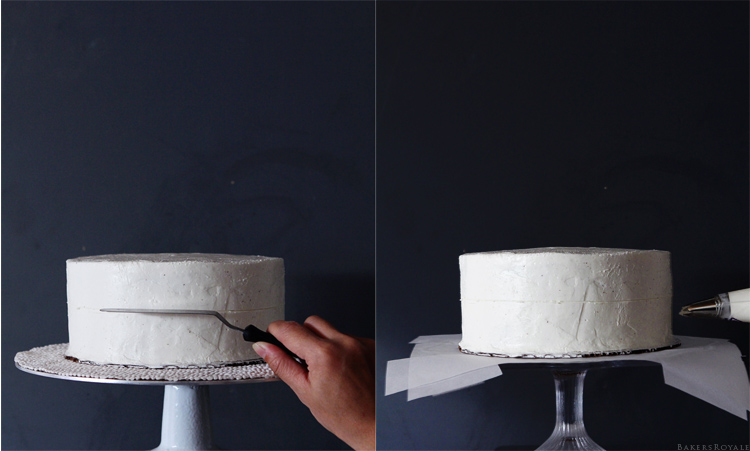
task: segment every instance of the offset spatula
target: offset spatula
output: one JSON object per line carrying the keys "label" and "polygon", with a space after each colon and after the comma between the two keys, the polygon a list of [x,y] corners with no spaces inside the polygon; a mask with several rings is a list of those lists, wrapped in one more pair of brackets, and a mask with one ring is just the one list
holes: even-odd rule
{"label": "offset spatula", "polygon": [[273,344],[281,349],[301,364],[305,366],[305,362],[299,357],[288,349],[277,339],[271,334],[261,330],[252,324],[243,329],[232,324],[217,311],[207,310],[188,310],[166,309],[144,309],[122,308],[103,308],[99,311],[106,312],[131,313],[156,314],[189,315],[208,315],[213,316],[220,320],[223,324],[232,329],[242,332],[244,340],[250,342],[256,342],[261,341]]}

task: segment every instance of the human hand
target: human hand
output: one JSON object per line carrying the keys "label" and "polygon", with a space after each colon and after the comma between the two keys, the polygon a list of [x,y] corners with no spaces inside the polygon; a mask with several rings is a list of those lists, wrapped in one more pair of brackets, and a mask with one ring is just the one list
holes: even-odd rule
{"label": "human hand", "polygon": [[374,340],[349,336],[338,331],[328,322],[317,316],[310,316],[303,325],[288,321],[277,321],[270,324],[267,330],[289,349],[305,361],[307,365],[306,369],[276,346],[263,342],[254,343],[253,348],[269,365],[276,375],[291,387],[303,404],[307,406],[320,424],[356,450],[375,450],[375,345]]}

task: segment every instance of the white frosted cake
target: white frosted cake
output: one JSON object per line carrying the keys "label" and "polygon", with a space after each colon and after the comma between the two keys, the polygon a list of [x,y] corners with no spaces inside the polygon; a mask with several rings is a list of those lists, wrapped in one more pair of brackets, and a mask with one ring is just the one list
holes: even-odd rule
{"label": "white frosted cake", "polygon": [[462,318],[462,340],[459,346],[463,352],[512,357],[572,357],[658,349],[675,345],[671,324],[671,306],[672,292],[670,254],[664,251],[587,248],[539,248],[531,249],[466,254],[459,256]]}
{"label": "white frosted cake", "polygon": [[284,319],[284,261],[278,258],[216,254],[119,254],[75,258],[67,261],[67,285],[69,336],[69,346],[66,357],[99,364],[121,364],[154,367],[177,366],[203,366],[244,362],[259,358],[249,343],[244,341],[242,332],[230,329],[213,316],[100,312],[102,308],[218,310],[230,323],[242,328],[252,324],[264,331],[271,321]]}

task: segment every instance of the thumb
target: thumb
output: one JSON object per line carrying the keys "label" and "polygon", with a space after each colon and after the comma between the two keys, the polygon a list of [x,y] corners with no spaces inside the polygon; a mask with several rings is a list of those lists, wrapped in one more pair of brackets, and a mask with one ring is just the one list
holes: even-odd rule
{"label": "thumb", "polygon": [[293,389],[297,392],[297,388],[307,383],[307,370],[286,353],[276,346],[266,342],[255,342],[252,346],[254,351],[264,359],[271,369],[276,375]]}

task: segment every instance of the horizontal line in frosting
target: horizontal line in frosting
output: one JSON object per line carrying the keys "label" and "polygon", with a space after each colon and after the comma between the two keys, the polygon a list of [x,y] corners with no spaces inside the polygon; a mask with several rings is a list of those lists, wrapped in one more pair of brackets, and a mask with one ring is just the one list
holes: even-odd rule
{"label": "horizontal line in frosting", "polygon": [[[276,307],[267,307],[242,310],[218,310],[203,308],[182,307],[178,308],[169,308],[137,307],[109,307],[112,308],[146,309],[155,310],[199,310],[214,311],[221,314],[242,313],[279,309],[280,305]],[[102,307],[73,306],[74,309],[81,310],[86,310],[99,311]],[[100,312],[103,313],[130,313],[128,312]]]}
{"label": "horizontal line in frosting", "polygon": [[526,300],[528,299],[520,300],[500,300],[492,299],[494,300],[471,299],[461,299],[461,302],[492,303],[508,303],[512,302],[517,303],[591,303],[615,303],[638,302],[643,302],[663,300],[671,300],[671,297],[661,297],[659,298],[647,298],[623,300]]}

